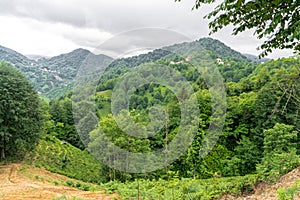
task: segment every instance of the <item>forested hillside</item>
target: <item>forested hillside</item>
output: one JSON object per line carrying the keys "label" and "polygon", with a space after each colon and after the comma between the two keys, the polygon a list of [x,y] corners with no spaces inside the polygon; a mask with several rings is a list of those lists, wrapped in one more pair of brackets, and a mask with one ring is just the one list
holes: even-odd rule
{"label": "forested hillside", "polygon": [[[251,192],[258,181],[273,181],[300,165],[300,67],[300,57],[293,57],[262,61],[232,50],[221,42],[208,38],[204,38],[190,43],[184,43],[158,49],[146,54],[114,60],[102,55],[98,56],[80,48],[70,53],[47,59],[41,59],[37,62],[30,60],[15,52],[4,49],[11,61],[21,70],[32,73],[30,80],[39,82],[35,87],[44,88],[45,95],[54,94],[54,90],[46,90],[52,86],[37,80],[37,70],[44,70],[44,81],[53,76],[56,81],[60,78],[66,82],[52,82],[56,89],[68,85],[70,89],[81,62],[88,62],[92,66],[98,63],[109,64],[102,72],[100,80],[95,79],[97,71],[87,71],[74,90],[62,89],[59,94],[64,94],[58,99],[53,99],[48,103],[43,103],[43,125],[40,134],[42,139],[28,161],[38,166],[44,166],[49,170],[87,181],[102,183],[107,190],[118,192],[126,199],[137,197],[142,190],[144,197],[150,199],[163,199],[167,196],[176,199],[216,199],[226,194],[240,195],[244,192]],[[163,152],[166,156],[161,159],[166,162],[162,168],[150,152]],[[143,157],[134,157],[138,162],[130,160],[132,154],[139,154]],[[181,153],[168,154],[174,147]],[[213,136],[208,136],[213,128]]]}
{"label": "forested hillside", "polygon": [[31,59],[17,52],[5,47],[0,46],[0,60],[8,62],[14,65],[18,69],[23,72],[26,76],[33,84],[38,92],[43,96],[47,97],[51,99],[57,98],[65,94],[67,91],[72,89],[72,84],[83,61],[88,57],[95,60],[95,62],[104,62],[109,61],[112,59],[104,55],[95,55],[89,51],[84,49],[77,49],[69,53],[59,55],[51,58],[47,58]]}
{"label": "forested hillside", "polygon": [[[203,39],[190,43],[180,44],[154,51],[148,54],[117,60],[111,64],[102,77],[96,89],[96,95],[90,98],[96,102],[96,113],[86,115],[79,124],[85,121],[91,122],[85,130],[77,129],[91,152],[102,158],[106,155],[100,153],[99,141],[103,140],[104,134],[116,145],[129,151],[140,152],[147,152],[165,148],[175,137],[179,127],[181,119],[180,102],[170,88],[154,83],[147,83],[131,90],[125,86],[141,80],[126,75],[146,66],[155,66],[159,68],[149,73],[143,77],[146,81],[152,75],[164,78],[163,74],[167,73],[162,66],[167,66],[183,75],[190,84],[197,97],[200,112],[199,127],[193,142],[186,153],[165,169],[147,174],[148,178],[156,178],[163,177],[169,173],[174,173],[181,177],[208,178],[216,176],[237,176],[256,173],[260,173],[266,176],[271,175],[280,176],[298,165],[299,161],[299,106],[299,58],[286,58],[259,63],[251,61],[241,54],[232,50],[220,42],[209,39]],[[203,158],[199,157],[200,148],[206,133],[210,125],[212,112],[211,93],[199,69],[204,68],[209,68],[208,63],[216,66],[222,76],[226,92],[227,111],[223,130],[217,143],[207,156]],[[159,104],[166,110],[169,119],[163,125],[155,136],[144,139],[138,139],[126,135],[127,131],[139,131],[128,127],[120,128],[115,120],[129,118],[139,125],[146,127],[151,121],[149,115],[153,106]],[[66,102],[71,103],[72,99],[70,95],[60,100],[51,101],[50,112],[54,119],[57,131],[66,132],[63,126],[57,124],[63,123],[67,127],[73,127],[72,135],[76,135],[74,124],[57,118],[61,113],[68,113],[65,117],[73,115],[70,111],[64,112]],[[126,80],[122,84],[131,96],[127,102],[121,91],[115,91],[119,96],[116,106],[128,104],[130,109],[121,111],[117,116],[111,116],[111,102],[112,94],[118,82]],[[132,175],[109,170],[107,174],[107,180],[124,180],[133,179]],[[66,135],[59,134],[59,137],[81,148],[72,138]],[[179,88],[182,82],[178,80],[173,86]],[[203,59],[199,62],[193,63],[193,59]],[[190,62],[185,60],[191,56]],[[187,52],[182,55],[177,52]],[[101,119],[98,124],[96,118]],[[184,95],[183,89],[180,95]]]}
{"label": "forested hillside", "polygon": [[[229,57],[235,60],[252,60],[256,62],[262,62],[255,56],[245,56],[231,49],[219,41],[208,38],[204,38],[194,42],[178,44],[155,50],[147,54],[126,58],[117,59],[110,64],[112,59],[104,55],[95,55],[89,51],[84,49],[77,49],[71,52],[53,57],[29,56],[25,56],[15,51],[0,45],[0,60],[8,62],[14,65],[18,69],[23,72],[26,76],[34,85],[36,89],[41,95],[51,99],[56,99],[64,95],[68,90],[72,90],[74,80],[80,67],[86,59],[93,60],[93,62],[98,63],[107,62],[109,72],[116,71],[109,74],[108,78],[115,75],[114,73],[124,71],[125,69],[135,67],[143,63],[153,62],[162,59],[170,59],[176,54],[178,55],[196,52],[204,49],[212,51],[224,58]],[[101,78],[107,80],[106,76]]]}

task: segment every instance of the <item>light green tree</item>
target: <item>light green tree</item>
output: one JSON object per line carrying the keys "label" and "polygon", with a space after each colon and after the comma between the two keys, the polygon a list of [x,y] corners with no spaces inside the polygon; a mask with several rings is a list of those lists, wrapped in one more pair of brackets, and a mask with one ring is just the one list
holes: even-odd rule
{"label": "light green tree", "polygon": [[297,131],[295,131],[293,126],[289,125],[276,123],[274,127],[270,129],[264,130],[264,156],[262,160],[262,163],[257,166],[258,173],[264,176],[273,177],[278,177],[288,172],[298,166],[300,161],[299,157],[296,153],[297,141]]}

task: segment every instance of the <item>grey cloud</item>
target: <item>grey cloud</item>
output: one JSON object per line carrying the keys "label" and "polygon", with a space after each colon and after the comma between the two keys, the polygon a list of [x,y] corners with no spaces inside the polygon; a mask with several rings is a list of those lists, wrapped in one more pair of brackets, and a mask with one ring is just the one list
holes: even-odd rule
{"label": "grey cloud", "polygon": [[41,21],[56,23],[64,23],[76,26],[82,27],[86,25],[86,21],[83,11],[80,7],[73,4],[69,2],[69,5],[62,3],[65,1],[58,1],[52,0],[54,1],[36,0],[32,1],[28,0],[24,0],[20,1],[16,0],[2,0],[0,3],[0,11],[1,15],[10,15],[29,18]]}
{"label": "grey cloud", "polygon": [[[130,30],[143,27],[155,27],[164,28],[180,32],[194,39],[208,36],[208,21],[202,17],[214,8],[217,4],[202,7],[199,10],[191,11],[194,1],[187,0],[177,3],[173,0],[93,0],[4,0],[0,0],[0,15],[11,15],[19,17],[24,17],[36,20],[40,22],[46,22],[56,24],[66,24],[81,29],[96,29],[101,32],[105,32],[113,35]],[[242,52],[251,52],[258,54],[256,50],[257,44],[261,42],[256,40],[253,42],[254,35],[250,34],[243,34],[244,39],[231,36],[231,30],[225,29],[219,34],[215,34],[212,36],[225,42],[230,46]],[[81,34],[63,33],[62,36],[80,46],[85,46],[93,48],[98,45],[98,37]],[[124,42],[127,40],[129,44],[132,40],[124,39]],[[130,44],[133,49],[136,45]],[[118,49],[113,46],[110,49]]]}
{"label": "grey cloud", "polygon": [[171,31],[166,29],[156,28],[144,28],[142,29],[138,29],[122,33],[117,35],[106,41],[102,44],[96,48],[95,53],[99,55],[99,53],[108,55],[115,58],[120,56],[129,52],[147,50],[151,50],[165,46],[180,42],[191,41],[189,38],[184,35],[177,32]]}
{"label": "grey cloud", "polygon": [[[12,15],[32,18],[38,20],[52,22],[65,23],[80,27],[96,27],[105,31],[117,33],[121,31],[132,29],[139,27],[163,27],[188,29],[201,26],[202,16],[197,12],[192,13],[191,11],[192,3],[175,3],[174,0],[163,1],[159,0],[132,0],[128,1],[120,0],[113,0],[109,1],[105,0],[99,0],[95,1],[89,0],[84,1],[80,0],[51,0],[33,0],[35,1],[25,0],[20,1],[16,0],[0,0],[0,11],[1,15]],[[206,26],[206,22],[202,25]]]}
{"label": "grey cloud", "polygon": [[[0,15],[12,15],[30,18],[41,22],[60,23],[71,25],[80,29],[92,28],[112,34],[116,34],[142,27],[154,27],[165,28],[186,34],[190,37],[197,38],[207,35],[208,31],[207,22],[203,20],[204,10],[191,12],[192,3],[187,2],[177,3],[173,0],[167,0],[163,1],[159,0],[132,0],[128,1],[120,0],[85,0],[87,1],[79,0],[36,0],[32,1],[28,0],[19,1],[15,0],[2,0],[0,3]],[[77,34],[63,33],[62,36],[81,46],[85,46],[93,48],[103,41],[98,41],[97,37],[91,36],[86,36]],[[135,42],[138,37],[144,37],[144,35],[135,36]],[[130,44],[133,48],[136,44]],[[123,42],[127,41],[124,38]]]}

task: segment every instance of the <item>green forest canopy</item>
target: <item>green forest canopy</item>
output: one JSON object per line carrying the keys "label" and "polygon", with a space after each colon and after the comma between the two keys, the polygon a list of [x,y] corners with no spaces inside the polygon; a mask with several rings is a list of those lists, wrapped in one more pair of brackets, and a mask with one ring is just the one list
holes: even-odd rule
{"label": "green forest canopy", "polygon": [[[260,172],[264,174],[273,173],[275,169],[280,174],[286,172],[283,168],[289,169],[297,165],[300,144],[299,135],[299,113],[300,109],[299,104],[300,89],[299,74],[299,58],[287,58],[269,61],[263,64],[253,63],[244,58],[236,59],[229,56],[222,56],[223,64],[218,64],[217,60],[213,60],[224,78],[227,97],[227,110],[224,128],[216,145],[209,154],[203,159],[199,157],[199,151],[211,119],[211,95],[201,75],[196,69],[200,67],[206,67],[207,62],[201,63],[197,66],[185,62],[171,63],[175,59],[185,59],[177,56],[171,58],[154,62],[160,65],[166,65],[180,72],[189,82],[192,86],[198,99],[200,112],[199,128],[194,141],[186,153],[166,169],[147,174],[149,178],[161,178],[168,171],[182,177],[210,178],[218,174],[222,176],[234,176]],[[95,127],[89,125],[90,135],[84,140],[88,142],[88,148],[97,154],[101,154],[99,143],[105,134],[116,145],[133,152],[146,152],[164,148],[176,135],[180,121],[180,110],[178,101],[172,92],[168,88],[155,84],[146,84],[135,89],[129,100],[129,110],[123,112],[118,116],[112,116],[110,109],[112,90],[122,75],[131,70],[128,62],[125,68],[123,64],[114,66],[113,70],[108,70],[102,77],[111,77],[100,81],[97,87],[96,95],[89,98],[96,101],[96,114],[100,121]],[[116,123],[114,117],[130,117],[139,125],[144,126],[149,123],[149,109],[157,103],[168,111],[169,121],[165,122],[163,127],[155,136],[141,140],[129,136]],[[277,145],[293,146],[286,149],[280,149],[272,154],[267,153],[271,137],[266,137],[267,133],[277,131],[279,127],[284,128],[287,137],[278,138]],[[102,171],[107,171],[106,180],[120,180],[124,181],[139,176],[119,172],[103,166]],[[67,113],[60,117],[67,119],[71,114],[64,103],[72,101],[69,95],[58,101],[52,101],[50,110],[54,110],[59,107],[66,111],[56,113]],[[74,124],[59,124],[68,122],[55,118],[56,127],[54,132],[64,132],[64,126],[68,132]],[[204,56],[219,58],[211,50],[196,53],[191,57]],[[266,166],[277,166],[277,159],[287,158],[285,163],[291,167],[283,166],[272,168]],[[77,145],[77,140],[72,141],[76,135],[75,131],[71,137],[62,134],[63,139]],[[95,116],[89,114],[85,117],[95,120]],[[129,77],[123,86],[127,85],[132,81]],[[113,154],[108,159],[113,160]],[[83,102],[84,105],[91,102]]]}

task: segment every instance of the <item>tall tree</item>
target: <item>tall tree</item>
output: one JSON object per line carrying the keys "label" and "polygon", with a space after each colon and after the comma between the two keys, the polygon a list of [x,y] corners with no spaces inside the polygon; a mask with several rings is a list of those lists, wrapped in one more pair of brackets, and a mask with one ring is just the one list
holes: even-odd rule
{"label": "tall tree", "polygon": [[[292,49],[299,53],[300,51],[300,42],[299,44],[300,36],[300,4],[299,0],[287,0],[283,1],[277,0],[254,0],[250,1],[242,0],[224,0],[211,12],[205,17],[212,20],[209,24],[212,33],[216,32],[226,26],[230,25],[234,25],[233,34],[235,35],[248,29],[254,29],[256,34],[259,39],[266,38],[264,42],[260,47],[263,51],[260,56],[265,56],[273,50],[271,49]],[[204,4],[216,3],[216,0],[196,0],[193,9],[198,9]],[[174,0],[178,2],[182,0]]]}
{"label": "tall tree", "polygon": [[19,156],[32,148],[39,138],[42,125],[42,115],[39,96],[30,82],[20,72],[13,68],[13,66],[7,63],[0,63],[0,140],[1,158],[3,159],[8,156]]}
{"label": "tall tree", "polygon": [[64,140],[69,143],[78,148],[83,149],[85,148],[83,144],[81,139],[78,134],[74,123],[72,103],[71,99],[67,97],[63,98],[65,99],[58,100],[54,100],[50,102],[50,108],[49,112],[51,115],[55,126],[52,132],[58,139],[63,140]]}

